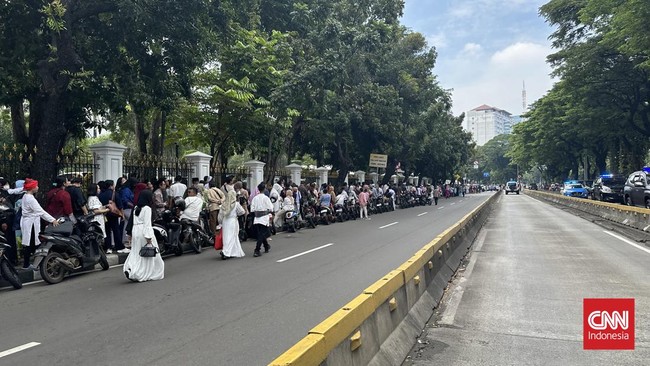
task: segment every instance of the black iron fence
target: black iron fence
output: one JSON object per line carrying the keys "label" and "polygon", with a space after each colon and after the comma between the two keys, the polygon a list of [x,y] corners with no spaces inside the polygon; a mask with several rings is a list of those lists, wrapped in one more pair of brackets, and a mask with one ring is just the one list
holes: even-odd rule
{"label": "black iron fence", "polygon": [[[57,154],[56,172],[55,176],[51,177],[52,181],[57,176],[64,176],[70,179],[75,177],[79,177],[83,179],[85,183],[91,182],[96,174],[98,167],[96,163],[96,158],[92,152],[79,149],[72,151],[62,151]],[[0,149],[0,175],[11,182],[27,177],[30,173],[28,168],[35,157],[35,152],[24,145],[15,144],[9,145],[4,144]]]}
{"label": "black iron fence", "polygon": [[232,182],[240,181],[245,182],[249,177],[249,172],[248,168],[242,167],[235,168],[216,168],[211,171],[211,175],[216,182],[218,187],[222,186],[227,176],[232,176],[233,178]]}
{"label": "black iron fence", "polygon": [[146,154],[142,154],[129,148],[123,155],[123,174],[131,177],[135,177],[139,179],[149,179],[154,180],[157,178],[172,178],[180,175],[187,180],[191,179],[192,170],[189,162],[183,158],[179,158],[162,156]]}
{"label": "black iron fence", "polygon": [[81,150],[76,150],[69,152],[62,152],[57,155],[57,172],[58,176],[64,176],[70,180],[73,178],[82,178],[83,186],[87,187],[88,183],[95,182],[95,177],[99,166],[97,163],[96,155],[92,152]]}

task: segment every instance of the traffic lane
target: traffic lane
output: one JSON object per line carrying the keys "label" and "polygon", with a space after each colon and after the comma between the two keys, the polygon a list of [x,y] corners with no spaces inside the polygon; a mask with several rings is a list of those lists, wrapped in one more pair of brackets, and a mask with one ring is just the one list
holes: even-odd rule
{"label": "traffic lane", "polygon": [[[648,340],[650,295],[648,281],[650,254],[608,235],[603,228],[545,203],[521,195],[501,198],[494,213],[487,222],[481,234],[485,238],[472,253],[472,258],[465,274],[448,292],[462,295],[446,297],[436,326],[427,329],[426,344],[420,358],[404,364],[427,365],[434,363],[491,365],[496,364],[535,364],[550,363],[578,365],[609,364],[646,364],[650,352]],[[582,298],[632,297],[636,299],[636,350],[632,352],[583,351],[582,336]]]}
{"label": "traffic lane", "polygon": [[[221,357],[243,357],[239,362],[255,364],[261,359],[270,359],[306,334],[307,330],[355,296],[364,288],[401,263],[435,235],[428,231],[422,242],[407,250],[392,247],[402,258],[392,260],[389,267],[380,268],[382,257],[371,248],[383,243],[381,236],[363,238],[369,233],[379,233],[379,230],[356,230],[354,221],[311,230],[305,230],[289,239],[286,234],[274,236],[272,252],[261,258],[248,258],[220,261],[213,250],[198,256],[188,255],[166,261],[166,280],[144,284],[134,284],[127,281],[115,270],[68,278],[61,284],[50,286],[39,284],[2,296],[7,309],[21,309],[10,313],[17,315],[4,321],[0,342],[3,350],[27,341],[40,341],[41,345],[23,353],[9,356],[20,363],[37,362],[43,357],[59,363],[117,364],[127,362],[142,364],[166,354],[200,354],[210,361],[214,356],[214,338],[222,344]],[[361,249],[373,252],[379,259],[371,266],[377,274],[356,273],[357,263],[352,263],[350,279],[339,271],[346,266],[331,257],[313,258],[304,265],[289,270],[273,260],[314,244],[322,236],[332,240],[344,239],[353,234],[365,245]],[[375,216],[376,220],[355,223],[378,225],[402,216],[406,225],[396,225],[385,230],[397,231],[401,228],[410,230],[406,224],[417,214],[416,208]],[[244,242],[247,253],[251,254],[254,242]],[[344,254],[352,245],[341,245],[342,250],[334,252]],[[287,324],[293,333],[278,332]],[[450,226],[442,220],[439,232]],[[266,345],[270,348],[257,349],[251,345]],[[201,347],[201,338],[210,342]],[[466,214],[459,208],[458,218]],[[255,329],[265,330],[258,334]]]}
{"label": "traffic lane", "polygon": [[[417,216],[420,212],[415,208],[397,212],[408,213],[401,216],[399,224],[383,230],[377,228],[395,220],[387,214],[378,215],[376,220],[339,224],[322,228],[330,230],[338,228],[339,232],[326,234],[322,242],[309,244],[315,247],[330,239],[335,245],[286,262],[265,267],[266,276],[263,281],[270,284],[268,290],[275,291],[278,287],[282,288],[299,278],[303,283],[286,291],[275,303],[268,304],[265,309],[239,320],[237,324],[232,324],[226,333],[229,337],[227,360],[236,364],[266,364],[305,336],[309,330],[358,295],[367,287],[411,257],[415,252],[490,196],[486,195],[466,202],[467,206],[457,200],[459,208],[445,215],[431,216],[428,221]],[[242,333],[241,329],[254,329],[265,326],[274,336],[254,343],[252,347],[241,346],[250,344],[250,334]],[[198,360],[196,364],[207,364],[213,360],[214,353],[207,351],[194,353],[193,357]],[[185,360],[180,353],[172,353],[162,365],[172,365]],[[203,340],[201,349],[209,348],[211,336]],[[362,224],[372,230],[356,231],[355,224]],[[438,226],[434,227],[431,222],[438,222]],[[229,351],[240,348],[238,352]],[[423,210],[430,207],[418,207]]]}

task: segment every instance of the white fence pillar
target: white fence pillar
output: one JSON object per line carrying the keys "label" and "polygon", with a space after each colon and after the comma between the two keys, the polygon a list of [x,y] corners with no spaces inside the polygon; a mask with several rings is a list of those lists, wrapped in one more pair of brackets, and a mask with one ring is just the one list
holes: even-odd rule
{"label": "white fence pillar", "polygon": [[366,172],[360,170],[355,172],[355,176],[357,177],[358,185],[363,185],[364,181],[365,183],[365,178]]}
{"label": "white fence pillar", "polygon": [[195,152],[190,154],[185,155],[184,158],[189,162],[192,173],[192,177],[187,177],[189,182],[194,177],[201,179],[206,176],[210,176],[210,162],[213,156],[200,152]]}
{"label": "white fence pillar", "polygon": [[328,183],[328,174],[331,169],[332,168],[324,167],[321,167],[314,169],[318,172],[319,176],[319,186],[325,183]]}
{"label": "white fence pillar", "polygon": [[370,174],[369,172],[370,179],[372,182],[373,183],[377,183],[378,181],[378,173],[376,172],[371,172]]}
{"label": "white fence pillar", "polygon": [[97,144],[90,146],[90,150],[95,154],[96,160],[98,167],[94,181],[96,182],[108,180],[114,180],[124,175],[123,168],[123,155],[127,148],[124,146],[111,141],[104,141]]}
{"label": "white fence pillar", "polygon": [[292,183],[299,185],[301,184],[301,180],[302,166],[294,163],[287,166],[286,167],[290,172],[291,179]]}
{"label": "white fence pillar", "polygon": [[263,169],[266,163],[254,160],[249,161],[243,164],[248,168],[249,173],[248,174],[248,182],[247,182],[249,189],[253,190],[258,184],[264,181],[264,173]]}

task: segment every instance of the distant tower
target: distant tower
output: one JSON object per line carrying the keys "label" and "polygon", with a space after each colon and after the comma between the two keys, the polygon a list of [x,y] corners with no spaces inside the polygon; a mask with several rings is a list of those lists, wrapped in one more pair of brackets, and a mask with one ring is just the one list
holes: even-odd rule
{"label": "distant tower", "polygon": [[525,81],[523,81],[522,100],[522,104],[523,112],[525,113],[527,110],[527,96],[525,84]]}

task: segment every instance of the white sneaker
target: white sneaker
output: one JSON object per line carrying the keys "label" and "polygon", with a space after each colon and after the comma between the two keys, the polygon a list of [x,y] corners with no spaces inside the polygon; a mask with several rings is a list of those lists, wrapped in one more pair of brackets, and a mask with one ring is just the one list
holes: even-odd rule
{"label": "white sneaker", "polygon": [[124,248],[126,249],[118,250],[117,253],[126,254],[130,253],[131,250],[128,248]]}
{"label": "white sneaker", "polygon": [[113,250],[112,249],[108,249],[106,252],[106,254],[112,254],[113,252]]}

